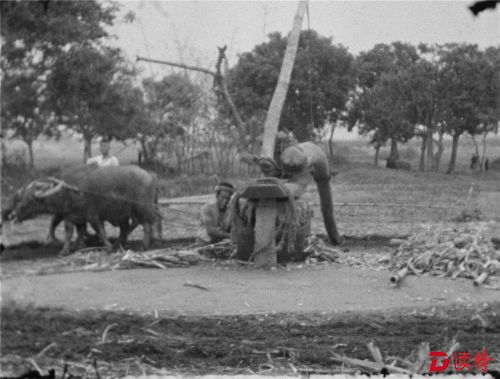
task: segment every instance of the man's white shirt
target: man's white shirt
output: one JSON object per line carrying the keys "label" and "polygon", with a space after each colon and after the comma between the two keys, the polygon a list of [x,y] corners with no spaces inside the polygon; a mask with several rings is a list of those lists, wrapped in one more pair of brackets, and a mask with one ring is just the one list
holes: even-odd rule
{"label": "man's white shirt", "polygon": [[109,166],[116,166],[120,165],[118,159],[114,156],[110,156],[106,158],[105,159],[102,155],[98,155],[98,156],[90,158],[87,160],[87,164],[96,164],[100,167]]}

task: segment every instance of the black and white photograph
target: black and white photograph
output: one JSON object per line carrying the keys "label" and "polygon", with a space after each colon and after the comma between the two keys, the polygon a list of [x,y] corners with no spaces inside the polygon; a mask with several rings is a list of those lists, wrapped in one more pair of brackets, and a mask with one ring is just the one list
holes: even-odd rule
{"label": "black and white photograph", "polygon": [[314,377],[413,377],[426,376],[500,378],[500,1],[316,0],[249,1],[0,0],[1,241],[0,378],[39,379]]}

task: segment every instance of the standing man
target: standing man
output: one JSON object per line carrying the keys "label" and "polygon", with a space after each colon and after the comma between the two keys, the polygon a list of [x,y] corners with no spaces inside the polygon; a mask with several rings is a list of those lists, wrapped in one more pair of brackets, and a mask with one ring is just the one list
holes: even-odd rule
{"label": "standing man", "polygon": [[201,210],[201,224],[198,230],[197,237],[198,241],[209,244],[218,242],[222,240],[230,237],[230,213],[228,209],[228,204],[234,191],[234,187],[231,183],[225,182],[221,182],[215,187],[216,195],[216,201],[204,205]]}
{"label": "standing man", "polygon": [[100,145],[100,149],[101,155],[87,159],[87,165],[95,164],[99,167],[110,166],[118,166],[119,162],[117,158],[109,155],[111,138],[105,136],[101,138]]}

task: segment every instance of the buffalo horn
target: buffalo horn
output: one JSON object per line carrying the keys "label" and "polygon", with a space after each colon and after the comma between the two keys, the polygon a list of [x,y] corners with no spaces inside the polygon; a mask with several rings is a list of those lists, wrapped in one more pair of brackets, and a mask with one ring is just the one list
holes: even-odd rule
{"label": "buffalo horn", "polygon": [[47,189],[43,189],[35,191],[34,196],[41,199],[46,198],[58,192],[64,187],[65,187],[69,189],[78,191],[78,188],[74,186],[69,185],[63,181],[59,179],[53,177],[49,177],[37,183],[41,183],[45,182],[44,184],[48,184],[47,182],[50,182],[55,185]]}
{"label": "buffalo horn", "polygon": [[37,198],[41,199],[46,198],[60,191],[62,188],[64,184],[65,183],[60,183],[53,186],[53,187],[46,190],[38,190],[34,192],[34,196]]}
{"label": "buffalo horn", "polygon": [[57,178],[53,177],[48,177],[47,179],[57,184],[60,184],[65,187],[71,190],[78,191],[79,191],[79,188],[73,185],[70,185],[63,181]]}

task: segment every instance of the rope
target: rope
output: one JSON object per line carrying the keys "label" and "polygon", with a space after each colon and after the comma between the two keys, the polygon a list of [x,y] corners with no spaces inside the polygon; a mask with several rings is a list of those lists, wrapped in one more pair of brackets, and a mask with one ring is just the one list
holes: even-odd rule
{"label": "rope", "polygon": [[[141,18],[139,18],[139,23],[144,41],[145,42],[145,46],[148,57],[152,56],[151,55],[150,52],[149,45],[146,34],[145,33],[144,26],[142,22]],[[149,68],[151,76],[153,77],[155,73],[153,71],[152,64],[153,63],[149,62]]]}

